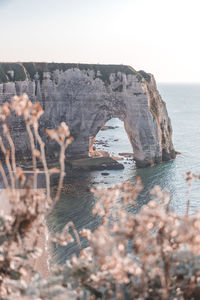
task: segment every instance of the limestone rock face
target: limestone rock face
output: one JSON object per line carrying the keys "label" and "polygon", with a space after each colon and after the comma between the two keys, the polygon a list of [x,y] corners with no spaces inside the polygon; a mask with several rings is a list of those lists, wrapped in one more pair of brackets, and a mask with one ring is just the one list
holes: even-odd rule
{"label": "limestone rock face", "polygon": [[[110,118],[118,118],[124,122],[125,129],[133,148],[134,156],[137,166],[142,167],[148,166],[175,158],[175,152],[172,141],[172,129],[170,120],[168,116],[166,106],[159,93],[153,76],[142,71],[137,72],[130,67],[126,66],[94,65],[90,65],[26,63],[20,64],[24,73],[17,77],[15,73],[17,69],[19,71],[14,64],[7,65],[2,63],[0,66],[0,102],[8,101],[12,96],[27,93],[32,101],[38,100],[45,111],[40,121],[40,132],[46,143],[46,152],[48,157],[53,158],[58,155],[59,149],[57,145],[52,141],[48,141],[45,135],[45,128],[53,128],[59,125],[63,121],[67,123],[74,138],[74,142],[72,143],[67,151],[67,155],[73,158],[87,157],[95,137],[100,129]],[[23,121],[18,119],[12,115],[9,120],[12,135],[15,140],[17,159],[26,159],[30,158],[30,144],[25,131],[25,127]],[[4,73],[1,78],[1,69],[3,69]],[[19,78],[21,75],[23,80],[15,80]]]}

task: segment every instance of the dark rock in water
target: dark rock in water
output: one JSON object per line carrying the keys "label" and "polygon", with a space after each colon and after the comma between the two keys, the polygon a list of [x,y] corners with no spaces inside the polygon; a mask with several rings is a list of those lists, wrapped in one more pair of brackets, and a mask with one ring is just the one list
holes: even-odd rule
{"label": "dark rock in water", "polygon": [[120,152],[122,153],[118,153],[118,155],[126,157],[134,157],[134,154],[132,153]]}
{"label": "dark rock in water", "polygon": [[119,126],[106,126],[104,125],[101,129],[101,131],[105,131],[106,130],[119,128]]}
{"label": "dark rock in water", "polygon": [[88,171],[99,170],[117,170],[124,169],[124,166],[116,161],[110,157],[97,157],[93,158],[89,157],[90,158],[84,158],[75,160],[71,160],[67,162],[67,166],[72,170]]}
{"label": "dark rock in water", "polygon": [[105,147],[108,147],[107,142],[108,141],[104,141],[100,140],[101,141],[95,141],[94,144],[97,145],[101,145]]}
{"label": "dark rock in water", "polygon": [[110,174],[111,173],[105,172],[103,172],[100,174],[106,176]]}
{"label": "dark rock in water", "polygon": [[175,151],[175,155],[181,155],[181,152],[177,151]]}
{"label": "dark rock in water", "polygon": [[110,129],[115,129],[117,127],[115,126],[116,127],[112,126],[103,126],[101,129],[101,131],[104,131]]}

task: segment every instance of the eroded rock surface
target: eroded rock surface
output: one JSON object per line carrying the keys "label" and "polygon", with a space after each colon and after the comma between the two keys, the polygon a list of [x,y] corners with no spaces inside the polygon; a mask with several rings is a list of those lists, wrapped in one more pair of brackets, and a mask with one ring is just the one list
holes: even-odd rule
{"label": "eroded rock surface", "polygon": [[[87,157],[89,152],[89,148],[93,146],[94,138],[100,129],[110,118],[118,118],[124,122],[126,131],[133,148],[134,156],[137,166],[143,167],[155,164],[175,157],[175,153],[172,141],[172,129],[170,120],[168,116],[166,106],[158,92],[155,81],[153,76],[142,71],[137,72],[129,66],[118,65],[98,65],[42,63],[15,63],[17,64],[0,63],[0,102],[8,101],[12,96],[27,93],[32,101],[38,100],[45,111],[40,122],[40,132],[47,145],[46,148],[47,156],[54,158],[58,155],[59,147],[52,141],[48,141],[45,135],[45,128],[53,128],[59,125],[63,120],[67,123],[75,140],[70,146],[66,154],[73,158],[80,158]],[[15,141],[17,158],[20,159],[30,159],[30,144],[26,134],[23,120],[19,121],[16,117],[12,115],[9,120],[11,131]]]}

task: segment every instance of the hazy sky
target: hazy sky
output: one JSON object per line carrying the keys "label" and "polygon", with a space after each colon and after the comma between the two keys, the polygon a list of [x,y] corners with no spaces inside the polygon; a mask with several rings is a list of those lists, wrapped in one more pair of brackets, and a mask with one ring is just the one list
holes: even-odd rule
{"label": "hazy sky", "polygon": [[200,4],[200,0],[69,0],[0,0],[0,61],[35,61],[58,62],[124,64],[130,65],[137,70],[143,69],[154,74],[158,82],[200,82]]}

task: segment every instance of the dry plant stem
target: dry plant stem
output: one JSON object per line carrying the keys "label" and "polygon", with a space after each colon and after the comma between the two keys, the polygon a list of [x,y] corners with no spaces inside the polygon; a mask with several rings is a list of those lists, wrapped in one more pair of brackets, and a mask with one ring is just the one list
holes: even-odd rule
{"label": "dry plant stem", "polygon": [[188,197],[187,203],[186,216],[190,215],[189,214],[190,204],[190,199]]}
{"label": "dry plant stem", "polygon": [[37,166],[36,161],[36,157],[34,153],[35,148],[34,137],[31,130],[30,125],[27,121],[26,124],[26,128],[29,136],[31,147],[32,156],[33,168],[34,176],[33,181],[34,189],[37,189],[37,175],[36,168]]}
{"label": "dry plant stem", "polygon": [[47,165],[45,153],[45,144],[42,140],[39,134],[38,129],[38,124],[36,121],[34,124],[33,122],[33,126],[36,138],[40,146],[41,153],[41,157],[44,169],[46,180],[47,197],[49,200],[50,198],[50,178],[49,171]]}
{"label": "dry plant stem", "polygon": [[66,144],[62,144],[61,147],[60,155],[59,159],[60,165],[60,171],[59,182],[56,195],[55,200],[57,202],[59,200],[62,187],[63,183],[63,181],[65,174],[65,166],[64,162],[65,156],[65,151],[67,146]]}
{"label": "dry plant stem", "polygon": [[190,188],[192,187],[188,186],[187,197],[188,195],[187,204],[186,212],[185,216],[188,216],[189,215],[190,203],[189,195],[190,193]]}
{"label": "dry plant stem", "polygon": [[9,157],[10,155],[9,156],[9,151],[7,151],[5,147],[1,137],[0,138],[0,147],[2,151],[4,154],[5,159],[9,174],[11,181],[11,183],[12,191],[15,187],[15,181],[13,176],[13,172],[11,166]]}
{"label": "dry plant stem", "polygon": [[6,165],[7,165],[11,181],[11,185],[12,189],[15,189],[15,182],[12,169],[11,166],[9,156],[10,156],[9,153],[6,153],[6,158],[5,156],[6,161]]}
{"label": "dry plant stem", "polygon": [[72,228],[74,233],[74,235],[75,235],[79,250],[80,254],[82,253],[82,249],[80,240],[79,235],[75,227],[74,223],[70,221],[67,225],[67,226]]}
{"label": "dry plant stem", "polygon": [[164,228],[161,228],[159,231],[159,236],[157,236],[158,245],[159,243],[160,245],[160,256],[162,259],[164,266],[163,275],[162,281],[163,291],[162,300],[166,300],[168,299],[169,289],[170,273],[169,268],[170,270],[169,262],[168,262],[164,252],[163,246],[164,242],[163,235],[164,237]]}
{"label": "dry plant stem", "polygon": [[6,175],[2,165],[2,162],[0,162],[0,171],[2,175],[3,181],[7,190],[9,190],[10,189]]}
{"label": "dry plant stem", "polygon": [[[157,270],[161,283],[162,287],[165,287],[166,282],[165,277],[163,273],[160,269]],[[162,292],[162,300],[168,300],[167,296],[168,292],[166,292],[166,287],[163,294]]]}
{"label": "dry plant stem", "polygon": [[170,205],[173,198],[173,196],[171,195],[169,200],[167,204],[166,211],[169,212]]}
{"label": "dry plant stem", "polygon": [[163,291],[163,295],[162,299],[165,300],[169,299],[168,298],[169,290],[169,265],[167,261],[166,260],[165,255],[163,249],[161,249],[161,256],[163,260],[164,266],[164,280],[163,289],[164,287]]}
{"label": "dry plant stem", "polygon": [[15,178],[17,174],[16,173],[16,167],[15,152],[15,147],[12,139],[10,133],[9,129],[6,123],[4,123],[4,126],[7,140],[8,140],[11,150],[11,157],[12,167],[14,174]]}

